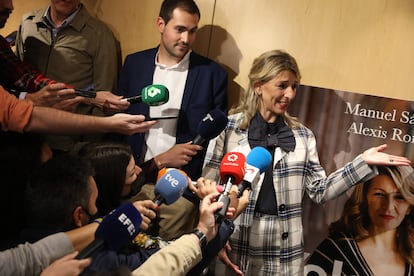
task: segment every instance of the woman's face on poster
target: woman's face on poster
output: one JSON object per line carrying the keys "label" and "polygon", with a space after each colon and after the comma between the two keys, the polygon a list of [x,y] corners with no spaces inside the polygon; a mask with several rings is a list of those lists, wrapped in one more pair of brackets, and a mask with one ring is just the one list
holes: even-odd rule
{"label": "woman's face on poster", "polygon": [[373,232],[377,234],[396,229],[410,212],[412,207],[404,198],[391,177],[387,175],[377,175],[372,181],[367,193],[368,213],[371,223],[370,227]]}

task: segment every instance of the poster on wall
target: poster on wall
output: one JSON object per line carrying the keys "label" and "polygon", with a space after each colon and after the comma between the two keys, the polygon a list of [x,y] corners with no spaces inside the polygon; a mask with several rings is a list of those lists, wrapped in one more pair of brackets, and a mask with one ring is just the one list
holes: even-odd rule
{"label": "poster on wall", "polygon": [[[321,164],[328,175],[343,166],[365,150],[369,148],[383,144],[387,144],[386,153],[405,156],[414,163],[414,102],[396,99],[335,90],[301,85],[297,92],[296,97],[290,106],[289,113],[299,119],[302,123],[313,131],[316,137],[318,151]],[[339,219],[345,202],[350,196],[352,189],[343,195],[322,205],[317,205],[305,196],[304,203],[304,229],[305,255],[311,253],[322,240],[326,237],[329,224]]]}

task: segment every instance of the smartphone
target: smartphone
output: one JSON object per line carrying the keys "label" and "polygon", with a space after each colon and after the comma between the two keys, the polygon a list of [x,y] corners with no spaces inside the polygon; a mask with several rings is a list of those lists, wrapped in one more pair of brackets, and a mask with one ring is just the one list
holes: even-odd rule
{"label": "smartphone", "polygon": [[15,44],[17,33],[17,31],[13,31],[13,32],[6,36],[5,38],[7,42],[8,42],[10,46],[14,46]]}
{"label": "smartphone", "polygon": [[89,98],[96,98],[96,91],[92,90],[87,90],[75,89],[75,91],[76,95]]}
{"label": "smartphone", "polygon": [[146,116],[145,120],[147,121],[156,120],[163,120],[172,119],[176,119],[179,117],[175,116],[171,116],[159,117],[152,117]]}

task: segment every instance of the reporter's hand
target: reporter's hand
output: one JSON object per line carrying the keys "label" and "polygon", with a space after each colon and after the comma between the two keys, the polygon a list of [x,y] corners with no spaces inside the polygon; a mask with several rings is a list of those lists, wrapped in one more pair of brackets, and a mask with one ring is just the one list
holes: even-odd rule
{"label": "reporter's hand", "polygon": [[199,211],[200,211],[199,222],[197,228],[205,234],[208,242],[216,236],[218,227],[220,225],[216,225],[214,213],[218,210],[223,207],[223,202],[217,202],[216,199],[219,193],[215,192],[208,195],[200,202]]}
{"label": "reporter's hand", "polygon": [[387,148],[387,147],[386,143],[382,145],[375,147],[373,147],[363,152],[362,157],[367,164],[370,165],[396,165],[394,166],[401,165],[410,165],[411,161],[407,158],[402,156],[392,155],[385,153],[381,152]]}
{"label": "reporter's hand", "polygon": [[230,201],[229,207],[233,207],[236,210],[233,217],[231,217],[233,220],[237,218],[247,207],[249,203],[249,201],[250,189],[248,189],[244,190],[242,195],[239,199],[237,196],[238,192],[238,187],[234,185],[233,185],[229,193]]}
{"label": "reporter's hand", "polygon": [[212,193],[221,192],[222,192],[222,186],[218,185],[217,185],[216,181],[211,180],[203,177],[200,177],[197,181],[197,186],[196,188],[190,178],[188,184],[189,189],[201,199],[202,199],[207,195]]}
{"label": "reporter's hand", "polygon": [[[25,99],[32,101],[35,106],[41,106],[54,107],[54,105],[66,100],[76,98],[75,90],[71,88],[67,88],[67,85],[63,83],[54,83],[47,85],[38,91],[33,93],[27,93]],[[77,100],[80,101],[80,99]]]}
{"label": "reporter's hand", "polygon": [[152,222],[150,221],[156,217],[156,211],[158,207],[153,201],[149,200],[143,200],[141,201],[137,201],[133,202],[133,204],[137,210],[141,213],[142,219],[141,226],[139,227],[143,230],[148,230],[148,225]]}
{"label": "reporter's hand", "polygon": [[112,113],[126,110],[130,105],[129,101],[124,101],[120,100],[124,97],[116,95],[109,91],[98,91],[96,94],[96,98],[92,99],[86,99],[87,103],[90,103],[98,107],[102,110],[107,113]]}
{"label": "reporter's hand", "polygon": [[188,164],[192,159],[192,157],[198,153],[198,152],[204,148],[191,142],[187,142],[189,143],[179,144],[175,145],[167,151],[159,155],[154,157],[154,159],[157,165],[160,164],[164,167],[180,168],[181,167]]}
{"label": "reporter's hand", "polygon": [[42,271],[41,276],[53,276],[57,275],[66,276],[72,276],[79,275],[86,267],[90,265],[91,261],[90,258],[78,260],[74,258],[78,255],[78,252],[76,251],[63,257],[55,261],[47,267]]}
{"label": "reporter's hand", "polygon": [[104,120],[108,120],[110,122],[110,126],[106,130],[106,132],[114,132],[123,134],[127,135],[131,135],[136,133],[140,133],[148,131],[151,126],[157,123],[157,121],[145,121],[145,116],[141,115],[134,115],[122,113],[118,113],[108,117],[98,117]]}
{"label": "reporter's hand", "polygon": [[224,248],[220,250],[218,254],[219,260],[225,264],[228,267],[237,275],[238,275],[242,276],[243,274],[239,267],[240,266],[238,266],[232,262],[228,256],[228,252],[232,251],[231,250],[231,246],[227,243]]}

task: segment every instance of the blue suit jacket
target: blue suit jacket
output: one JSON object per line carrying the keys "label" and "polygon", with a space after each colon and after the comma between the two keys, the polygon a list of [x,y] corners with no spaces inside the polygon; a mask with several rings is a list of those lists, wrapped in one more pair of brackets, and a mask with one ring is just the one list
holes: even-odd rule
{"label": "blue suit jacket", "polygon": [[[199,123],[206,114],[211,110],[217,108],[223,111],[227,110],[227,72],[219,65],[215,62],[191,51],[189,69],[178,119],[176,135],[176,144],[185,143],[193,140],[197,135],[197,128]],[[155,68],[155,57],[159,47],[131,54],[127,56],[121,71],[120,82],[118,88],[118,94],[127,97],[139,95],[143,87],[153,84],[153,75]],[[202,166],[203,161],[207,144],[204,150],[195,156],[189,164],[182,168],[192,179],[196,179],[201,176]],[[127,136],[126,139],[131,146],[136,160],[140,160],[140,157],[144,143],[144,134],[136,134],[131,136]],[[140,103],[131,105],[127,112],[131,114],[149,114],[149,106],[145,104]]]}

